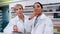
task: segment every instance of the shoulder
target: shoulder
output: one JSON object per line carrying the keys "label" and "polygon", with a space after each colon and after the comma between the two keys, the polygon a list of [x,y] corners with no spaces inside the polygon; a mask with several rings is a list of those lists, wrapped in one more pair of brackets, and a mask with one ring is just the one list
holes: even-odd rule
{"label": "shoulder", "polygon": [[29,18],[29,16],[25,15],[24,16],[25,18]]}
{"label": "shoulder", "polygon": [[43,15],[43,19],[48,21],[52,21],[51,18],[50,18],[44,14]]}
{"label": "shoulder", "polygon": [[45,20],[51,22],[53,20],[47,16],[46,16]]}
{"label": "shoulder", "polygon": [[17,21],[18,20],[18,16],[15,17],[11,19],[10,18],[10,22]]}
{"label": "shoulder", "polygon": [[24,14],[24,18],[27,20],[29,20],[29,16],[25,15]]}
{"label": "shoulder", "polygon": [[52,27],[53,23],[52,21],[51,18],[47,17],[46,17],[45,21],[47,22],[44,24],[51,25]]}
{"label": "shoulder", "polygon": [[52,21],[52,19],[45,15],[44,15],[43,19],[44,17],[43,21],[46,23],[44,24],[53,24]]}

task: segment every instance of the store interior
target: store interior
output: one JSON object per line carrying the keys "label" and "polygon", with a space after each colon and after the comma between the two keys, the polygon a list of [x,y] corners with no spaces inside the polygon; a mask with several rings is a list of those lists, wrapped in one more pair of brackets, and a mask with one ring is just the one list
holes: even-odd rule
{"label": "store interior", "polygon": [[42,1],[44,0],[0,0],[0,34],[3,34],[3,31],[5,27],[6,27],[9,22],[9,20],[15,17],[16,15],[17,14],[13,11],[12,11],[11,7],[12,7],[16,4],[22,4],[24,9],[23,13],[24,11],[24,15],[26,15],[30,16],[32,14],[33,10],[33,3],[38,2],[42,3],[43,7],[43,13],[50,18],[51,18],[52,21],[54,26],[54,33],[56,33],[60,34],[60,1],[56,0],[57,1],[53,0],[48,0],[48,2],[46,2],[47,0]]}

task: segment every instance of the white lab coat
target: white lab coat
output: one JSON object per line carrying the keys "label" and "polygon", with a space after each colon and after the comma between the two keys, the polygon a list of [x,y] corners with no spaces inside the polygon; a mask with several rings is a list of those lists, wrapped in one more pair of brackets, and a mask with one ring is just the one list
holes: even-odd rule
{"label": "white lab coat", "polygon": [[38,17],[38,21],[35,27],[34,26],[34,22],[36,17],[34,17],[31,21],[30,19],[32,27],[31,34],[53,34],[53,24],[50,18],[49,18],[43,14],[42,15]]}
{"label": "white lab coat", "polygon": [[[4,30],[4,34],[12,34],[14,24],[15,25],[17,25],[19,31],[23,33],[24,31],[24,27],[26,30],[26,32],[30,32],[30,27],[28,19],[28,18],[29,17],[24,15],[24,17],[25,21],[23,22],[17,15],[15,18],[11,19],[9,23],[5,29]],[[27,25],[28,25],[28,26],[27,27]]]}

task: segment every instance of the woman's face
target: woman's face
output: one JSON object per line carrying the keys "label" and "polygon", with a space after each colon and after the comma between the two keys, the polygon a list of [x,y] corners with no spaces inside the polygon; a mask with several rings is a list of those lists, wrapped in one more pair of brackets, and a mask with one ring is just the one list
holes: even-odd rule
{"label": "woman's face", "polygon": [[33,9],[34,7],[34,12],[37,14],[41,14],[42,13],[42,9],[40,5],[37,3],[35,5],[34,3]]}
{"label": "woman's face", "polygon": [[21,6],[17,6],[19,7],[16,7],[15,11],[19,17],[20,16],[23,15],[23,10]]}

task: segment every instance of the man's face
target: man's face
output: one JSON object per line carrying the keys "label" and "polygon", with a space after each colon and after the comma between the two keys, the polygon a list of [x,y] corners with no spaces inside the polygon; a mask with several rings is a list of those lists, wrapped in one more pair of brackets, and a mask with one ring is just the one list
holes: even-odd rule
{"label": "man's face", "polygon": [[19,7],[16,7],[15,11],[19,17],[20,16],[23,15],[23,10],[21,6],[17,6]]}
{"label": "man's face", "polygon": [[33,9],[34,7],[34,11],[36,14],[37,15],[41,13],[42,13],[42,9],[40,5],[37,3],[35,4],[34,5]]}

